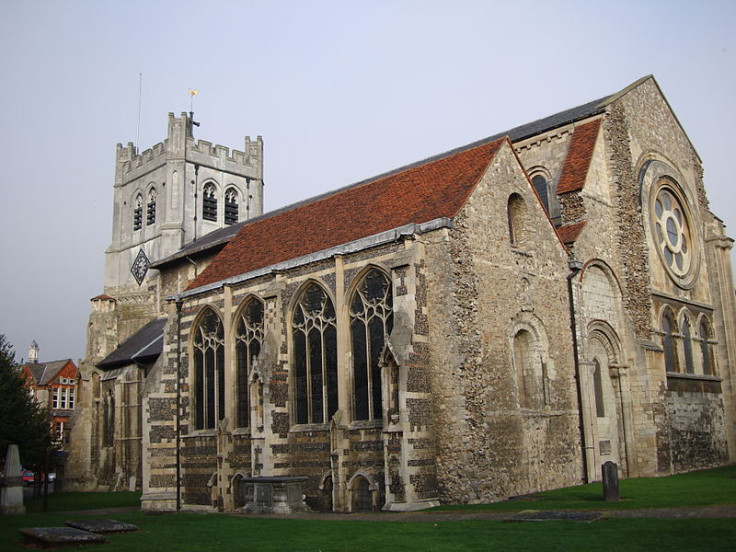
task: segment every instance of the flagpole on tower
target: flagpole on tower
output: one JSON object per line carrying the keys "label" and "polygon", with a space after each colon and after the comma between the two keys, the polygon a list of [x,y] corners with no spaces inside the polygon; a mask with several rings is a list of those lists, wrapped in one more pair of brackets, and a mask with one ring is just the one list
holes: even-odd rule
{"label": "flagpole on tower", "polygon": [[[193,101],[195,96],[199,93],[199,89],[188,89],[188,93],[190,96],[190,109],[189,116],[191,125],[199,127],[201,123],[194,121],[193,114]],[[193,131],[193,127],[191,130]]]}

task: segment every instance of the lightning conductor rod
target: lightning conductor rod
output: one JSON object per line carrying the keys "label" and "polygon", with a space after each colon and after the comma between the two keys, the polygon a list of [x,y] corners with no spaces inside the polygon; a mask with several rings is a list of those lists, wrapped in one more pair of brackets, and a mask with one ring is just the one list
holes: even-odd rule
{"label": "lightning conductor rod", "polygon": [[138,152],[139,141],[140,131],[141,117],[142,105],[142,71],[139,75],[139,86],[138,109],[138,116],[136,138],[136,155]]}

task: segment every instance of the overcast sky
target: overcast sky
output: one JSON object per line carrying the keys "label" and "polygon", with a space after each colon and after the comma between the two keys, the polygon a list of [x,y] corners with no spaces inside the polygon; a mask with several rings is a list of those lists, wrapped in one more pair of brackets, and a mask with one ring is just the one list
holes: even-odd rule
{"label": "overcast sky", "polygon": [[387,171],[617,91],[643,76],[653,73],[704,162],[706,185],[713,210],[736,236],[736,193],[733,181],[736,69],[736,1],[523,1],[256,1],[136,2],[0,0],[2,12],[0,39],[0,159],[1,213],[0,330],[15,347],[17,361],[26,357],[31,339],[40,344],[40,361],[83,357],[90,298],[103,292],[104,252],[111,240],[115,143],[135,142],[138,132],[139,75],[143,73],[139,147],[144,150],[166,138],[167,113],[189,111],[188,88],[200,89],[195,101],[198,138],[242,150],[245,135],[264,137],[266,211]]}

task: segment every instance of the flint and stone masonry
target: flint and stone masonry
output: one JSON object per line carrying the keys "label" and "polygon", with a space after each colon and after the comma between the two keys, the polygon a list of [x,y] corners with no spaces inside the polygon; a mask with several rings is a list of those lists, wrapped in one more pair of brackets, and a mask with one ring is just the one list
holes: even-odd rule
{"label": "flint and stone masonry", "polygon": [[103,294],[93,298],[80,408],[73,431],[88,442],[90,454],[74,453],[66,470],[78,488],[141,489],[146,510],[252,510],[256,487],[265,501],[269,482],[295,482],[289,499],[318,511],[413,510],[440,504],[485,502],[600,479],[602,465],[615,465],[620,478],[674,473],[732,462],[735,454],[736,309],[729,256],[733,241],[708,205],[701,160],[651,75],[610,96],[271,213],[262,214],[262,139],[247,140],[244,153],[194,140],[189,116],[169,116],[169,139],[139,155],[133,146],[118,146],[113,241],[108,251]]}

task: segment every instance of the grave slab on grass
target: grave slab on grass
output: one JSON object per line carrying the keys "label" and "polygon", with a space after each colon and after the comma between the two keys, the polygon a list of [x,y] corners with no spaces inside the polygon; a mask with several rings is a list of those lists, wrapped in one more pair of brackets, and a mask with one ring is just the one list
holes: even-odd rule
{"label": "grave slab on grass", "polygon": [[604,514],[600,512],[559,511],[542,511],[526,510],[516,514],[507,521],[525,522],[530,521],[566,521],[593,522],[604,518]]}
{"label": "grave slab on grass", "polygon": [[20,528],[19,532],[24,535],[26,541],[46,547],[64,546],[82,544],[99,544],[104,543],[108,540],[103,536],[99,534],[70,527],[38,527],[34,528]]}
{"label": "grave slab on grass", "polygon": [[67,526],[74,528],[97,533],[120,533],[125,532],[136,531],[140,528],[132,524],[125,523],[111,519],[91,519],[89,520],[77,520],[65,522]]}

